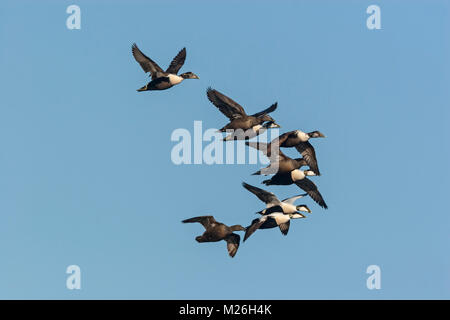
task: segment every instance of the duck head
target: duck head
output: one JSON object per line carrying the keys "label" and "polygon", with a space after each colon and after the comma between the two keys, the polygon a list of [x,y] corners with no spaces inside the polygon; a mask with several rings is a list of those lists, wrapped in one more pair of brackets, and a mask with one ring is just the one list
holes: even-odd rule
{"label": "duck head", "polygon": [[270,115],[266,114],[263,115],[259,117],[258,118],[259,122],[261,123],[266,122],[270,122],[275,123],[275,121]]}
{"label": "duck head", "polygon": [[297,207],[296,205],[296,210],[299,211],[304,212],[311,213],[311,210],[305,205],[298,205]]}
{"label": "duck head", "polygon": [[319,131],[315,131],[308,133],[308,136],[311,138],[325,138],[325,135],[323,134]]}
{"label": "duck head", "polygon": [[195,74],[191,72],[186,72],[181,74],[180,73],[180,77],[182,77],[184,79],[199,79],[199,77]]}
{"label": "duck head", "polygon": [[269,122],[265,122],[263,125],[263,127],[267,129],[272,128],[280,128],[282,127],[273,121],[267,121]]}
{"label": "duck head", "polygon": [[306,218],[306,216],[301,213],[297,211],[298,212],[295,212],[291,214],[290,213],[290,218],[293,219]]}
{"label": "duck head", "polygon": [[246,228],[240,225],[234,225],[229,228],[233,231],[246,231]]}

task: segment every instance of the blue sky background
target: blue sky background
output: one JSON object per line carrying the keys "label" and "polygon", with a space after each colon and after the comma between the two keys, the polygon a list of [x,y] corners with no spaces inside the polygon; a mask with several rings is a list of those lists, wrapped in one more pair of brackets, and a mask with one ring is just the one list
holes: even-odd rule
{"label": "blue sky background", "polygon": [[[450,4],[445,1],[285,1],[269,2],[151,1],[2,1],[0,5],[0,64],[0,298],[33,298],[218,299],[415,298],[450,298],[450,217],[448,209],[449,171]],[[205,90],[211,85],[239,102],[250,112],[256,112],[278,100],[279,108],[272,114],[285,132],[296,129],[322,131],[328,137],[314,142],[323,176],[314,178],[331,209],[324,211],[308,198],[304,201],[314,212],[306,219],[293,222],[287,238],[276,229],[259,231],[240,247],[235,259],[228,258],[225,243],[199,244],[193,239],[204,231],[200,224],[183,225],[181,219],[210,213],[223,223],[248,225],[263,204],[240,185],[242,181],[259,186],[262,178],[249,175],[260,165],[174,165],[170,160],[172,130],[179,128],[192,130],[194,120],[202,120],[205,127],[222,127],[227,121],[206,99]],[[130,47],[133,42],[164,68],[184,45],[187,49],[187,59],[182,71],[194,71],[201,79],[187,81],[169,91],[136,93],[148,80],[131,55]],[[82,267],[82,290],[67,290],[65,269],[73,263]],[[366,289],[366,267],[372,264],[382,267],[381,291]],[[366,8],[373,3],[381,7],[382,30],[366,29]],[[72,3],[81,6],[81,30],[66,29],[66,7]],[[295,186],[270,187],[281,199],[302,192]],[[288,155],[295,156],[296,150],[287,150]]]}

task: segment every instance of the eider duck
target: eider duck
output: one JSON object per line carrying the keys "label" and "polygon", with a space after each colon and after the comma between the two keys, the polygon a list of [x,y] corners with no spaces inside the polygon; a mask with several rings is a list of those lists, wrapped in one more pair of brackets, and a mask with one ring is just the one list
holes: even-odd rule
{"label": "eider duck", "polygon": [[136,44],[132,44],[132,53],[135,59],[141,66],[144,72],[150,72],[152,80],[145,86],[137,90],[137,92],[155,90],[165,90],[180,83],[185,79],[199,79],[198,76],[191,72],[187,72],[177,75],[178,71],[184,64],[186,56],[186,48],[183,48],[172,61],[166,71],[164,71],[152,60],[140,51]]}
{"label": "eider duck", "polygon": [[240,242],[240,236],[232,232],[235,231],[245,231],[246,229],[240,225],[228,226],[222,223],[216,221],[213,216],[201,216],[188,219],[181,221],[184,223],[192,223],[196,222],[201,223],[206,230],[202,235],[195,238],[197,242],[217,242],[223,240],[227,242],[227,249],[230,256],[234,257],[238,249]]}
{"label": "eider duck", "polygon": [[251,224],[251,225],[246,228],[246,230],[243,241],[246,241],[256,230],[261,229],[265,229],[274,228],[278,226],[280,230],[283,235],[287,235],[290,225],[290,220],[292,219],[305,218],[305,216],[299,212],[292,213],[286,214],[279,212],[275,212],[271,213],[262,215],[259,219],[254,219]]}
{"label": "eider duck", "polygon": [[294,203],[297,200],[306,196],[308,194],[303,194],[295,196],[285,199],[281,201],[271,192],[262,189],[243,182],[242,184],[244,188],[256,195],[258,198],[266,204],[266,209],[258,212],[259,214],[264,215],[276,212],[280,212],[286,214],[292,214],[301,211],[311,213],[311,211],[305,204],[295,206]]}
{"label": "eider duck", "polygon": [[223,139],[223,141],[242,140],[248,140],[253,138],[263,133],[268,129],[273,128],[280,128],[280,126],[274,122],[270,121],[269,121],[267,122],[266,122],[261,125],[256,125],[253,127],[249,129],[244,131],[239,129],[234,131]]}
{"label": "eider duck", "polygon": [[278,173],[274,175],[271,179],[265,180],[262,183],[266,185],[289,185],[294,183],[303,190],[317,203],[322,207],[326,209],[328,208],[324,200],[317,187],[307,176],[315,176],[316,174],[311,170],[302,170],[296,169],[288,173]]}
{"label": "eider duck", "polygon": [[270,165],[252,174],[253,175],[267,175],[279,173],[288,173],[294,170],[308,165],[304,158],[300,158],[292,159],[284,154],[279,148],[277,142],[278,140],[274,139],[274,141],[268,144],[260,142],[246,142],[247,145],[261,151],[270,159]]}
{"label": "eider duck", "polygon": [[[277,107],[277,103],[275,103],[263,111],[251,115],[247,115],[243,107],[228,97],[217,91],[211,88],[207,88],[207,96],[211,103],[219,109],[224,115],[230,119],[230,123],[229,123],[218,131],[221,132],[226,132],[227,130],[234,131],[240,129],[244,131],[251,129],[258,135],[260,126],[265,122],[270,122],[275,123],[275,120],[267,114],[274,111]],[[280,127],[277,124],[276,127]]]}
{"label": "eider duck", "polygon": [[295,147],[302,155],[308,165],[312,171],[316,172],[316,175],[320,175],[320,173],[314,148],[308,140],[311,138],[324,138],[325,136],[319,131],[315,131],[307,133],[300,130],[295,130],[283,134],[277,138],[279,142],[279,146],[287,148],[290,147]]}

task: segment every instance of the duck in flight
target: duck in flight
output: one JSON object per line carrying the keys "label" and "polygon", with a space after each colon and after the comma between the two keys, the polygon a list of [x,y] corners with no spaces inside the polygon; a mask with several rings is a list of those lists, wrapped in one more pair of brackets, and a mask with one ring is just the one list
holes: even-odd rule
{"label": "duck in flight", "polygon": [[140,51],[136,44],[132,44],[132,53],[135,59],[140,65],[145,72],[150,72],[151,78],[152,80],[145,86],[137,90],[138,92],[142,91],[159,90],[165,90],[180,83],[185,79],[199,79],[199,77],[191,72],[187,72],[177,75],[179,69],[183,66],[186,56],[186,48],[183,48],[172,61],[166,71],[164,71],[159,67],[157,63],[152,60]]}
{"label": "duck in flight", "polygon": [[307,176],[315,176],[316,174],[311,170],[302,170],[296,169],[288,173],[278,173],[274,175],[271,179],[265,180],[262,183],[266,185],[286,185],[295,184],[303,190],[317,203],[322,207],[326,209],[328,208],[322,196],[317,187]]}
{"label": "duck in flight", "polygon": [[300,130],[295,130],[283,134],[277,138],[279,147],[289,148],[290,147],[295,147],[302,156],[305,161],[312,171],[314,171],[316,175],[320,175],[316,154],[314,148],[309,141],[310,138],[323,138],[326,136],[319,131],[315,131],[307,133]]}
{"label": "duck in flight", "polygon": [[305,205],[294,206],[294,202],[299,199],[307,195],[307,194],[298,195],[281,201],[272,193],[243,182],[243,186],[258,197],[262,201],[266,204],[266,209],[258,212],[262,216],[258,219],[254,219],[249,227],[246,228],[246,232],[244,237],[244,241],[254,233],[257,229],[265,229],[279,227],[283,235],[287,235],[290,225],[290,219],[305,218],[305,217],[300,211],[311,213],[311,210]]}
{"label": "duck in flight", "polygon": [[184,223],[194,223],[196,222],[201,223],[206,230],[202,235],[195,238],[197,242],[217,242],[223,240],[227,242],[227,249],[230,256],[234,257],[239,247],[240,241],[240,236],[232,231],[245,231],[246,229],[240,225],[228,226],[222,223],[216,221],[213,216],[200,216],[188,219],[181,221]]}
{"label": "duck in flight", "polygon": [[260,200],[266,204],[266,209],[265,209],[256,213],[263,215],[268,214],[275,212],[280,212],[286,214],[295,213],[299,213],[296,211],[311,213],[311,211],[305,204],[299,205],[294,205],[295,201],[308,195],[309,194],[303,194],[295,196],[285,199],[281,201],[271,192],[262,189],[243,182],[242,184],[244,188],[256,195]]}
{"label": "duck in flight", "polygon": [[255,135],[259,135],[261,127],[264,122],[271,122],[270,127],[280,127],[269,114],[277,109],[277,103],[275,103],[263,111],[251,115],[247,115],[243,107],[228,97],[218,91],[208,87],[207,92],[207,96],[211,103],[219,109],[230,121],[226,126],[219,130],[221,132],[225,132],[229,130],[233,132],[239,130],[244,131],[251,130]]}
{"label": "duck in flight", "polygon": [[280,126],[274,122],[270,121],[269,121],[267,122],[266,122],[261,125],[256,125],[250,129],[246,130],[246,131],[239,129],[235,130],[230,134],[224,138],[223,137],[223,141],[242,140],[248,140],[253,138],[263,133],[268,129],[273,128],[279,128]]}
{"label": "duck in flight", "polygon": [[255,175],[267,175],[279,173],[288,173],[294,170],[309,165],[304,158],[299,158],[293,159],[284,154],[279,148],[277,142],[278,140],[274,139],[274,141],[270,143],[254,142],[246,142],[247,145],[261,151],[270,159],[270,165],[252,174]]}
{"label": "duck in flight", "polygon": [[266,229],[278,227],[283,235],[287,235],[290,225],[290,220],[292,219],[305,218],[305,215],[298,212],[296,213],[285,214],[280,212],[275,212],[263,215],[259,218],[252,221],[251,225],[246,228],[246,230],[243,241],[246,241],[256,230],[261,229]]}

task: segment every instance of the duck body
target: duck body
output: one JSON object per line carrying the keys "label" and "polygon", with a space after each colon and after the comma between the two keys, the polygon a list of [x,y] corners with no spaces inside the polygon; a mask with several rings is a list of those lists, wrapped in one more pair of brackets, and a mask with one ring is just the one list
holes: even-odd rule
{"label": "duck body", "polygon": [[222,223],[216,223],[216,224],[207,229],[202,235],[195,239],[199,242],[217,242],[223,240],[229,235],[233,232],[229,227]]}
{"label": "duck body", "polygon": [[254,219],[251,224],[246,230],[244,241],[258,229],[266,229],[279,227],[283,235],[287,235],[291,219],[302,218],[306,217],[298,211],[302,211],[310,213],[312,211],[305,205],[301,205],[297,206],[293,204],[295,201],[307,195],[308,194],[303,194],[288,198],[281,201],[271,192],[256,187],[243,182],[242,186],[254,194],[262,201],[266,203],[266,209],[258,212],[261,216],[259,219]]}
{"label": "duck body", "polygon": [[309,141],[312,138],[324,138],[325,136],[319,131],[315,131],[307,133],[300,130],[295,130],[283,134],[277,138],[277,142],[279,147],[288,148],[295,147],[300,154],[302,154],[303,158],[312,171],[314,171],[316,175],[320,175],[315,150]]}
{"label": "duck body", "polygon": [[280,212],[273,212],[275,213],[265,214],[261,218],[253,220],[250,226],[247,226],[243,241],[246,241],[256,230],[261,229],[268,229],[272,228],[279,227],[282,234],[286,236],[288,233],[290,225],[290,219],[306,218],[302,213],[285,214]]}
{"label": "duck body", "polygon": [[288,185],[295,184],[303,190],[318,204],[322,207],[326,209],[328,208],[322,196],[314,182],[307,178],[307,176],[312,176],[317,175],[311,170],[302,170],[296,169],[288,173],[278,173],[271,177],[271,179],[265,180],[262,183],[268,186],[271,185]]}
{"label": "duck body", "polygon": [[279,173],[288,173],[307,165],[308,165],[305,159],[301,158],[292,159],[283,153],[279,148],[277,141],[269,143],[253,142],[246,142],[247,145],[261,151],[269,158],[270,162],[269,166],[258,171],[252,174],[255,175],[267,175]]}
{"label": "duck body", "polygon": [[[259,124],[254,126],[249,129],[245,130],[241,130],[241,129],[234,130],[227,136],[222,140],[224,141],[241,140],[248,140],[253,138],[266,131],[267,129],[272,128],[277,128],[280,126],[275,123],[268,121],[270,122],[266,122],[262,125]],[[221,131],[223,130],[218,130]]]}
{"label": "duck body", "polygon": [[218,131],[225,132],[228,130],[238,130],[240,129],[245,131],[251,129],[249,130],[253,129],[256,130],[263,122],[267,121],[263,119],[263,117],[258,118],[253,116],[243,116],[245,117],[238,118],[233,120]]}
{"label": "duck body", "polygon": [[286,214],[292,214],[297,212],[298,210],[303,211],[310,213],[312,211],[305,205],[294,206],[295,201],[308,195],[306,194],[302,194],[287,198],[281,201],[271,192],[265,190],[251,185],[244,182],[242,184],[244,188],[245,188],[252,193],[257,196],[260,200],[266,204],[266,209],[265,209],[256,213],[262,214],[262,215],[276,212],[280,212]]}
{"label": "duck body", "polygon": [[245,231],[245,228],[239,225],[228,226],[222,223],[216,221],[213,216],[200,216],[188,219],[181,221],[184,223],[193,223],[197,222],[203,225],[206,230],[202,235],[195,238],[197,242],[201,243],[204,242],[217,242],[223,240],[227,242],[227,249],[230,256],[234,257],[239,247],[240,240],[240,236],[233,231]]}
{"label": "duck body", "polygon": [[241,130],[245,131],[250,129],[255,131],[255,133],[260,133],[256,129],[265,122],[270,122],[275,123],[275,120],[268,114],[276,110],[277,106],[276,102],[266,109],[253,115],[247,115],[243,107],[233,100],[216,90],[208,87],[207,92],[207,96],[211,103],[221,111],[230,121],[230,122],[219,130],[221,132]]}
{"label": "duck body", "polygon": [[141,52],[137,45],[133,43],[132,50],[133,56],[145,72],[150,72],[152,80],[144,86],[137,90],[139,92],[157,90],[166,90],[180,83],[185,79],[199,79],[198,76],[191,72],[187,72],[179,75],[177,74],[179,70],[184,64],[186,56],[186,50],[184,47],[172,61],[166,71],[162,70],[155,62]]}
{"label": "duck body", "polygon": [[142,91],[161,90],[165,90],[170,88],[177,84],[181,83],[184,79],[181,77],[176,75],[170,74],[164,74],[159,77],[149,82],[148,84],[141,88],[136,91]]}

